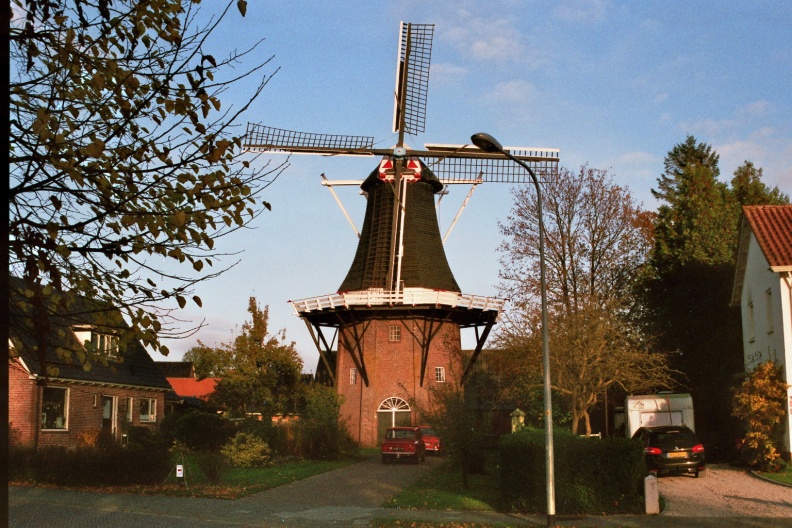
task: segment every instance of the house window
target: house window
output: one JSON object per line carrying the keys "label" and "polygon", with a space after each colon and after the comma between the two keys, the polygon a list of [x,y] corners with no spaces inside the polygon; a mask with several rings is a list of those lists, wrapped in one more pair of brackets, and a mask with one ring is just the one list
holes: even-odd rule
{"label": "house window", "polygon": [[445,372],[445,368],[443,367],[435,367],[435,381],[440,383],[444,383],[446,381]]}
{"label": "house window", "polygon": [[92,332],[91,339],[92,349],[97,352],[112,357],[116,357],[118,349],[118,338],[114,336]]}
{"label": "house window", "polygon": [[150,398],[144,398],[140,400],[140,422],[156,422],[156,399]]}
{"label": "house window", "polygon": [[767,333],[769,334],[773,333],[774,329],[774,319],[773,306],[772,293],[771,289],[767,289],[765,293],[765,298],[767,321]]}
{"label": "house window", "polygon": [[73,330],[79,342],[83,344],[86,348],[95,353],[99,354],[103,354],[116,359],[118,355],[119,342],[118,337],[108,334],[104,334],[96,331],[91,327],[74,327]]}
{"label": "house window", "polygon": [[355,368],[350,368],[350,374],[349,381],[350,385],[355,385],[357,380],[357,369]]}
{"label": "house window", "polygon": [[401,325],[389,325],[389,342],[397,342],[401,340]]}
{"label": "house window", "polygon": [[52,429],[56,430],[60,429],[67,430],[68,404],[68,389],[55,387],[44,387],[42,397],[42,429]]}
{"label": "house window", "polygon": [[128,396],[127,400],[126,417],[126,421],[131,423],[133,420],[133,398]]}
{"label": "house window", "polygon": [[755,340],[755,326],[754,311],[754,307],[753,302],[748,302],[748,334],[749,342],[753,343]]}

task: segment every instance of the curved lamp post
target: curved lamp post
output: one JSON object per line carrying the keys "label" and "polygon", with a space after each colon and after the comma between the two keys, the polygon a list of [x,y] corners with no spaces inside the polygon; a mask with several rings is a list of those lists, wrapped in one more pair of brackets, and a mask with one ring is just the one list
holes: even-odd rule
{"label": "curved lamp post", "polygon": [[544,393],[545,437],[546,483],[547,499],[547,527],[552,526],[555,512],[554,460],[551,387],[549,348],[547,317],[547,299],[545,274],[544,233],[541,190],[537,177],[529,166],[506,151],[498,141],[490,135],[485,133],[478,133],[471,136],[471,141],[481,150],[492,153],[499,152],[528,171],[536,188],[537,196],[539,227],[540,281],[541,299],[542,339],[543,368],[544,372],[543,383]]}

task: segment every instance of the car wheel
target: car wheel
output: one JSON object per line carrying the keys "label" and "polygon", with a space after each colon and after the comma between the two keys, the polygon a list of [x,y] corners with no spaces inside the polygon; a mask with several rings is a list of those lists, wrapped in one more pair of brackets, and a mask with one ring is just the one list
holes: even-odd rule
{"label": "car wheel", "polygon": [[697,479],[698,478],[702,478],[706,477],[707,473],[707,470],[705,469],[699,469],[701,470],[697,470],[695,475]]}
{"label": "car wheel", "polygon": [[382,462],[383,464],[387,464],[388,462],[388,458],[384,455],[382,455]]}

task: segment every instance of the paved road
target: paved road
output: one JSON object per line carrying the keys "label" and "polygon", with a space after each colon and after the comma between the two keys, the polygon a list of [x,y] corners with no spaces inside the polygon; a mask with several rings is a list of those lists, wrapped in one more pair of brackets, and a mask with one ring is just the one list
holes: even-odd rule
{"label": "paved road", "polygon": [[[472,523],[501,523],[505,526],[546,526],[546,519],[542,516],[527,516],[480,512],[409,510],[381,508],[381,504],[403,487],[410,484],[440,461],[430,458],[424,467],[408,464],[382,465],[376,457],[363,462],[235,501],[156,496],[111,494],[25,487],[11,487],[9,501],[10,526],[16,528],[141,528],[301,527],[315,527],[368,526],[371,519],[384,518],[433,521],[462,521]],[[681,527],[726,528],[792,528],[792,517],[694,516],[679,511],[680,515],[585,517],[556,517],[557,525],[568,527],[676,528]]]}

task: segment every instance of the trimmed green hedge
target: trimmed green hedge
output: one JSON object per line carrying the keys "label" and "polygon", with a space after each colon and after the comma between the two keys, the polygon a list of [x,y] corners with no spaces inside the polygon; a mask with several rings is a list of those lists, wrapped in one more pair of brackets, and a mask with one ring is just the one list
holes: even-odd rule
{"label": "trimmed green hedge", "polygon": [[[647,474],[642,447],[638,443],[626,438],[584,438],[557,431],[554,435],[554,455],[556,514],[642,513],[644,505],[643,492],[643,480]],[[499,446],[499,480],[503,497],[513,510],[533,513],[546,511],[545,458],[544,430],[527,429],[522,431],[502,437]]]}
{"label": "trimmed green hedge", "polygon": [[161,483],[168,474],[171,467],[170,456],[166,449],[146,447],[130,448],[115,447],[106,449],[82,448],[71,450],[61,447],[46,447],[36,451],[31,448],[12,448],[9,459],[9,478],[13,481],[32,481],[63,486],[103,486],[149,484]]}

